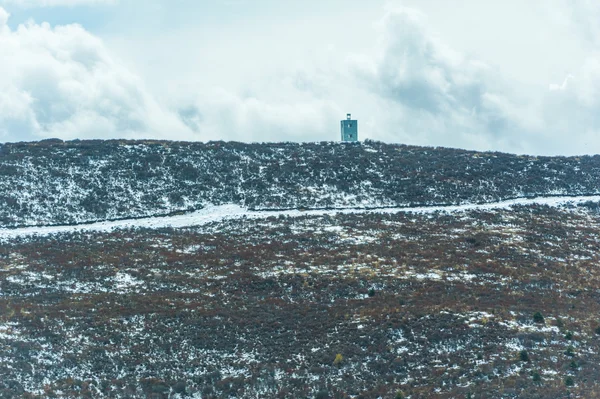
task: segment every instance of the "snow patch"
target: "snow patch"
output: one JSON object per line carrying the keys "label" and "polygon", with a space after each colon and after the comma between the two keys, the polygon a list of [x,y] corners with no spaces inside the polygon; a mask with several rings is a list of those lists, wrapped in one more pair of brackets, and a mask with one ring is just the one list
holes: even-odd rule
{"label": "snow patch", "polygon": [[[296,209],[275,211],[261,210],[249,210],[238,205],[230,204],[215,206],[207,206],[201,210],[186,214],[179,215],[110,221],[76,225],[31,227],[8,229],[0,229],[0,241],[6,241],[17,237],[38,236],[45,236],[63,233],[69,233],[90,231],[101,232],[109,232],[120,229],[139,228],[153,229],[194,227],[227,220],[244,218],[255,219],[284,216],[290,217],[319,216],[342,214],[353,214],[376,213],[386,214],[405,213],[430,214],[437,213],[460,213],[470,211],[475,211],[501,209],[507,209],[514,206],[543,205],[555,207],[569,205],[574,205],[586,202],[600,202],[600,195],[593,196],[523,198],[483,204],[471,204],[440,206],[431,206],[396,208],[382,208],[378,209],[366,208],[351,208],[300,210]],[[369,237],[360,237],[358,241],[369,242]]]}

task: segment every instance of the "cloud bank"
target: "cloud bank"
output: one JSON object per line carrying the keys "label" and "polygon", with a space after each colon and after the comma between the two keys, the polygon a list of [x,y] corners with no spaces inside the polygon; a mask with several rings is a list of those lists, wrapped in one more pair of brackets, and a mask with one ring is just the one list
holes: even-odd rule
{"label": "cloud bank", "polygon": [[290,68],[287,75],[253,88],[250,96],[218,88],[215,92],[200,90],[185,103],[178,106],[188,125],[202,137],[213,139],[220,138],[245,141],[260,140],[337,140],[337,120],[353,110],[360,120],[362,137],[392,142],[538,154],[576,154],[600,152],[600,118],[597,113],[600,90],[600,56],[592,54],[581,68],[566,76],[564,82],[549,83],[547,87],[523,87],[506,79],[498,69],[482,60],[459,52],[449,46],[428,27],[426,16],[413,9],[400,7],[389,10],[379,23],[379,38],[375,57],[352,53],[335,65],[309,69]]}
{"label": "cloud bank", "polygon": [[112,5],[117,4],[117,0],[1,0],[0,3],[7,5],[13,5],[24,8],[43,7],[70,6],[79,6],[108,5]]}
{"label": "cloud bank", "polygon": [[388,12],[381,22],[381,43],[378,57],[374,60],[365,59],[357,65],[357,76],[376,94],[387,102],[387,109],[395,109],[397,129],[388,131],[387,140],[393,140],[393,135],[402,134],[406,139],[424,144],[437,140],[440,145],[478,147],[506,145],[510,137],[505,134],[508,130],[521,128],[523,117],[520,113],[519,98],[507,89],[500,74],[482,61],[464,56],[448,46],[428,30],[424,15],[412,9],[400,8]]}
{"label": "cloud bank", "polygon": [[[265,69],[264,76],[233,87],[201,78],[177,80],[166,72],[159,76],[141,76],[118,59],[102,40],[79,25],[52,26],[30,22],[12,30],[8,27],[9,14],[0,7],[0,53],[3,61],[0,65],[0,141],[34,140],[51,137],[71,138],[161,138],[190,140],[293,141],[338,140],[338,121],[349,111],[359,118],[361,138],[422,145],[435,145],[536,154],[568,154],[600,152],[600,117],[597,112],[600,105],[600,53],[591,53],[581,67],[566,74],[563,80],[549,83],[546,88],[524,87],[505,78],[497,68],[474,56],[456,51],[435,33],[423,14],[411,8],[390,8],[379,22],[375,55],[336,53],[327,60],[308,60],[302,65],[287,65],[283,68]],[[92,4],[96,1],[50,0],[41,1],[10,0],[25,5]],[[173,81],[168,92],[157,91],[148,80]]]}
{"label": "cloud bank", "polygon": [[52,27],[45,23],[39,24],[30,22],[13,31],[7,26],[9,14],[0,7],[0,52],[3,61],[0,65],[0,140],[31,140],[51,137],[70,138],[103,137],[167,137],[186,128],[177,117],[162,109],[145,88],[140,78],[115,61],[100,39],[94,36],[78,25],[72,25]]}

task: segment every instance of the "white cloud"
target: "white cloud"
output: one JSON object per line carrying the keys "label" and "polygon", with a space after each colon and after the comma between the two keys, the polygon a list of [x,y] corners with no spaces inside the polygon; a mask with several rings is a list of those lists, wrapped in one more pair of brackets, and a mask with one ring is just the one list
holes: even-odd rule
{"label": "white cloud", "polygon": [[505,134],[509,131],[520,128],[522,124],[535,123],[522,112],[523,100],[508,88],[500,73],[480,60],[463,55],[450,47],[430,31],[424,15],[410,8],[395,8],[388,12],[380,24],[381,34],[379,55],[374,60],[364,59],[354,62],[357,78],[376,94],[389,104],[386,110],[397,117],[389,117],[388,134],[382,134],[377,138],[421,144],[455,146],[484,149],[501,147],[519,150],[519,141]]}
{"label": "white cloud", "polygon": [[577,74],[580,78],[569,77],[561,85],[551,85],[551,90],[535,87],[521,87],[519,83],[505,79],[496,68],[473,56],[466,55],[454,49],[431,31],[424,15],[409,8],[391,8],[379,24],[378,50],[375,56],[356,54],[336,54],[311,66],[289,66],[278,74],[267,68],[261,79],[227,88],[206,83],[197,85],[185,83],[173,88],[169,103],[188,127],[204,140],[215,139],[252,141],[311,140],[338,140],[338,123],[346,112],[353,112],[359,119],[361,137],[402,143],[541,154],[569,154],[589,152],[600,147],[600,140],[593,139],[592,132],[600,129],[600,118],[595,118],[593,102],[600,91],[600,84],[596,82],[600,70],[592,61]]}
{"label": "white cloud", "polygon": [[600,152],[600,115],[598,111],[600,107],[600,53],[590,56],[581,68],[573,74],[569,74],[561,84],[552,84],[544,100],[544,113],[547,129],[544,133],[546,142],[563,144],[565,148],[573,147],[578,149],[578,152]]}
{"label": "white cloud", "polygon": [[181,137],[189,131],[174,114],[164,110],[147,91],[139,77],[132,73],[117,62],[99,39],[78,25],[72,25],[52,27],[46,23],[21,25],[14,31],[6,27],[7,13],[0,7],[0,30],[0,52],[2,59],[0,66],[0,141],[29,140],[50,137],[68,138],[145,137]]}
{"label": "white cloud", "polygon": [[356,77],[377,99],[378,106],[374,110],[380,128],[371,136],[377,139],[423,145],[438,145],[476,149],[541,154],[575,154],[600,152],[600,82],[600,54],[591,54],[578,70],[567,74],[561,83],[552,83],[543,88],[525,86],[518,82],[504,79],[500,71],[475,58],[456,51],[431,31],[423,14],[409,8],[392,8],[380,23],[379,55],[374,58],[354,57],[352,62]]}
{"label": "white cloud", "polygon": [[6,28],[6,25],[9,17],[9,13],[7,11],[0,7],[0,32]]}
{"label": "white cloud", "polygon": [[199,86],[191,85],[174,87],[170,103],[187,126],[194,131],[204,140],[268,141],[305,141],[338,140],[337,120],[342,111],[333,100],[319,95],[320,90],[328,90],[321,86],[316,75],[299,71],[288,76],[280,76],[246,85],[238,91],[214,86]]}
{"label": "white cloud", "polygon": [[42,7],[71,6],[92,5],[112,5],[117,4],[118,0],[1,0],[0,3],[7,5],[13,5],[25,8]]}
{"label": "white cloud", "polygon": [[[304,25],[281,40],[245,25],[242,35],[232,27],[224,39],[214,40],[208,27],[200,33],[194,30],[153,33],[133,45],[132,58],[127,57],[127,46],[113,41],[114,49],[79,25],[57,26],[29,23],[12,30],[7,27],[8,14],[0,7],[0,141],[53,137],[70,138],[146,137],[180,139],[260,141],[305,140],[338,140],[339,120],[349,111],[359,119],[360,137],[396,142],[539,154],[566,154],[600,152],[600,119],[595,112],[600,105],[600,55],[588,52],[588,61],[571,60],[551,73],[553,83],[544,78],[527,87],[520,79],[506,78],[500,68],[471,52],[458,50],[447,37],[435,33],[424,15],[410,8],[389,8],[379,25],[373,44],[349,51],[340,41],[319,40],[316,33],[309,42],[302,42]],[[136,72],[114,57],[118,49]]]}
{"label": "white cloud", "polygon": [[564,0],[565,10],[570,13],[570,21],[573,29],[580,34],[580,36],[590,43],[592,46],[597,47],[600,42],[600,4],[594,0]]}

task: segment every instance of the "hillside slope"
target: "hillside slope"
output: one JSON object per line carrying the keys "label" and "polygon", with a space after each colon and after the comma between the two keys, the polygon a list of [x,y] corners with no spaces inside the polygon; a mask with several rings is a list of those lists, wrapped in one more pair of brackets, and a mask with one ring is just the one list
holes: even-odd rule
{"label": "hillside slope", "polygon": [[370,142],[360,143],[276,143],[250,144],[217,142],[199,143],[156,141],[74,141],[47,140],[33,143],[8,143],[0,147],[0,228],[30,225],[67,224],[158,215],[201,208],[209,204],[236,204],[253,209],[372,207],[490,202],[510,198],[544,195],[587,195],[600,193],[600,157],[531,157],[497,153],[484,153],[442,148],[428,148]]}
{"label": "hillside slope", "polygon": [[374,143],[262,144],[52,140],[0,146],[0,398],[276,398],[507,398],[600,398],[600,254],[600,157],[563,158],[533,157]]}
{"label": "hillside slope", "polygon": [[515,398],[591,399],[600,397],[600,267],[600,216],[597,205],[560,207],[531,205],[502,209],[451,213],[369,213],[226,220],[194,228],[118,230],[111,232],[82,232],[10,241],[0,256],[0,398],[248,398],[395,399],[400,390],[406,399]]}

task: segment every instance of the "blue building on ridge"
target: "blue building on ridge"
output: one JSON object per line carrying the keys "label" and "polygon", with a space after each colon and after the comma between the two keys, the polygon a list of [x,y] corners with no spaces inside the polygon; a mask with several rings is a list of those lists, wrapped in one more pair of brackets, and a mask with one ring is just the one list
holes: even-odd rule
{"label": "blue building on ridge", "polygon": [[347,114],[347,119],[341,121],[341,140],[344,142],[354,142],[358,141],[358,120],[351,120],[351,114]]}

